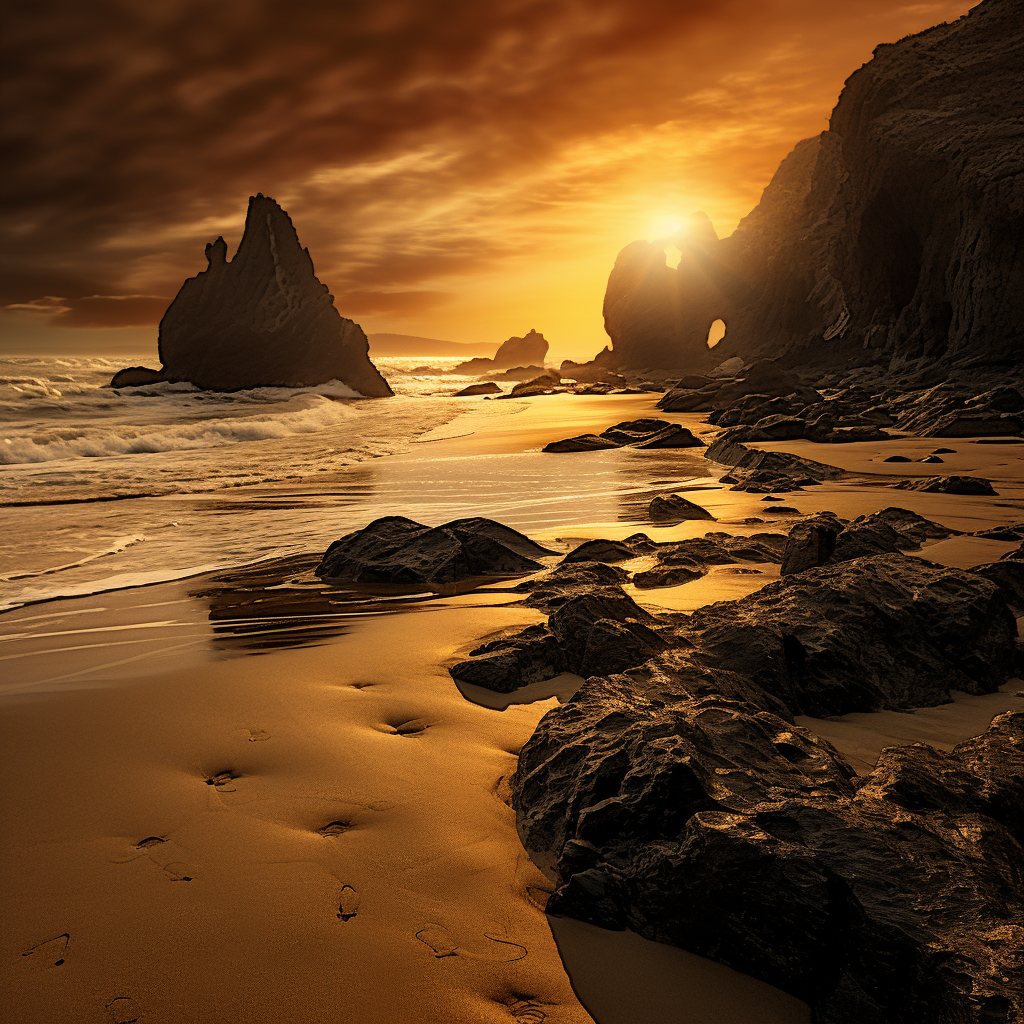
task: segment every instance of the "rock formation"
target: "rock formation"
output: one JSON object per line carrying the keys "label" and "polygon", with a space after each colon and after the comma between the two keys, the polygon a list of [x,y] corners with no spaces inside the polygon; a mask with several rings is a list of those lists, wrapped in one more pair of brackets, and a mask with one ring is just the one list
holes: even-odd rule
{"label": "rock formation", "polygon": [[[986,732],[946,753],[921,744],[884,749],[873,772],[861,779],[830,744],[791,722],[796,714],[820,716],[936,704],[950,700],[950,689],[989,694],[1017,672],[1019,647],[1012,608],[1024,605],[1024,563],[1012,558],[970,573],[890,552],[794,573],[739,601],[717,603],[687,615],[650,616],[612,586],[568,594],[556,584],[549,627],[531,626],[550,648],[545,671],[560,665],[590,675],[569,702],[549,711],[521,752],[511,791],[522,843],[555,865],[556,890],[547,911],[641,934],[719,960],[805,999],[820,1024],[888,1024],[893,1021],[933,1021],[937,1024],[1012,1024],[1024,1010],[1024,783],[1024,712],[1001,715]],[[892,533],[900,545],[937,536],[943,529],[905,510],[889,509],[847,527],[855,548]],[[636,551],[651,544],[642,535],[629,541]]]}
{"label": "rock formation", "polygon": [[[290,218],[274,200],[260,194],[250,198],[243,237],[234,258],[227,261],[227,245],[222,237],[205,247],[209,268],[186,281],[164,315],[159,328],[160,380],[185,381],[210,390],[234,390],[265,386],[311,386],[338,379],[365,397],[391,396],[392,390],[369,359],[367,338],[358,324],[340,316],[326,287],[316,278],[308,250],[301,247]],[[123,370],[114,380],[115,386],[138,381],[138,367],[128,379]]]}
{"label": "rock formation", "polygon": [[463,374],[483,374],[495,370],[505,370],[521,367],[543,367],[549,344],[541,333],[532,328],[525,337],[511,337],[502,343],[492,359],[478,357],[457,365],[453,372]]}
{"label": "rock formation", "polygon": [[[594,361],[602,368],[701,368],[731,357],[781,356],[792,363],[846,364],[871,361],[897,372],[933,367],[1019,366],[1024,322],[1024,130],[1020,68],[1024,29],[1018,0],[984,0],[961,19],[877,48],[873,59],[849,77],[825,133],[799,143],[778,169],[758,205],[729,238],[719,240],[702,214],[677,238],[631,243],[620,254],[608,282],[604,319],[614,347]],[[728,333],[711,355],[705,341],[713,320],[724,319]],[[677,270],[667,267],[662,250],[672,241],[684,254]]]}
{"label": "rock formation", "polygon": [[336,583],[386,585],[448,584],[491,577],[509,578],[539,571],[544,567],[535,558],[553,554],[524,535],[495,521],[482,518],[461,519],[431,528],[399,515],[376,520],[364,528],[342,537],[329,546],[315,572],[317,576]]}

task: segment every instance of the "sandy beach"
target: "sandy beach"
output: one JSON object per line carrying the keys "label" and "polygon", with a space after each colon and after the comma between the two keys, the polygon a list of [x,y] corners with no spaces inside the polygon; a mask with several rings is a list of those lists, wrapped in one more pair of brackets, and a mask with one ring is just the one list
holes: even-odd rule
{"label": "sandy beach", "polygon": [[[544,915],[551,881],[521,848],[506,788],[518,751],[547,709],[568,698],[582,680],[564,675],[506,698],[453,683],[446,669],[489,635],[544,620],[500,583],[457,596],[424,595],[361,603],[313,583],[306,562],[279,576],[251,569],[23,607],[0,616],[4,684],[0,694],[6,818],[2,856],[7,924],[3,965],[6,1018],[23,1022],[152,1021],[240,1022],[537,1021],[672,1024],[790,1024],[809,1020],[807,1007],[786,994],[712,962],[632,935]],[[459,515],[488,515],[562,551],[588,537],[622,538],[643,530],[659,540],[788,529],[785,516],[767,513],[759,496],[719,485],[723,469],[688,450],[542,454],[545,442],[654,412],[655,396],[559,397],[534,398],[498,416],[474,399],[463,416],[421,440],[412,454],[380,459],[326,482],[230,495],[240,508],[308,493],[313,502],[333,500],[338,535],[388,513],[436,524]],[[1024,446],[951,442],[967,470],[992,478],[997,498],[891,491],[906,466],[880,464],[878,454],[912,453],[935,442],[909,438],[880,445],[770,445],[846,468],[853,475],[787,496],[785,505],[850,517],[896,504],[964,531],[1024,520],[1024,487],[1013,481]],[[860,771],[869,770],[883,744],[920,741],[945,748],[985,727],[991,716],[1021,703],[1014,682],[998,693],[911,713],[860,714],[824,721],[800,720],[836,745]],[[642,605],[684,611],[751,592],[778,575],[777,565],[720,566],[695,583],[651,591],[625,588]],[[653,493],[689,491],[719,519],[655,528],[642,512]],[[933,543],[922,556],[952,566],[996,559],[1015,545],[967,537]],[[697,415],[671,418],[707,432]]]}

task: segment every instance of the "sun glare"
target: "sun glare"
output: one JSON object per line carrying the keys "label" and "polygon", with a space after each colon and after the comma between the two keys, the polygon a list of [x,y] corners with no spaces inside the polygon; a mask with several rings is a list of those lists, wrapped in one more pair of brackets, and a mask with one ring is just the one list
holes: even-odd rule
{"label": "sun glare", "polygon": [[670,238],[678,235],[683,230],[683,224],[680,220],[668,218],[663,218],[652,221],[649,234],[652,239],[663,238]]}

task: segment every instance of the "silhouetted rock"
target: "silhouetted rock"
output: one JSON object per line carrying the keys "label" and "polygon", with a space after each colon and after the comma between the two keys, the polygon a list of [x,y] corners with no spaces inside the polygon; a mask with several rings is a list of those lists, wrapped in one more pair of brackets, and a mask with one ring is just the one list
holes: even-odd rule
{"label": "silhouetted rock", "polygon": [[612,449],[619,447],[619,445],[601,436],[593,434],[585,434],[547,444],[541,451],[551,453],[565,453]]}
{"label": "silhouetted rock", "polygon": [[704,443],[688,429],[668,421],[648,418],[639,420],[622,422],[603,431],[598,435],[589,434],[550,443],[543,448],[544,452],[573,452],[615,447],[631,447],[639,449],[654,449],[704,447]]}
{"label": "silhouetted rock", "polygon": [[510,577],[538,571],[544,568],[535,558],[553,553],[521,534],[492,520],[477,518],[455,520],[433,529],[404,517],[392,516],[376,520],[365,528],[345,536],[331,544],[315,571],[317,576],[339,583],[403,585],[416,584],[448,584],[490,576]]}
{"label": "silhouetted rock", "polygon": [[135,386],[144,386],[168,380],[162,371],[140,366],[124,368],[115,374],[111,381],[110,386],[116,388]]}
{"label": "silhouetted rock", "polygon": [[792,527],[787,537],[780,570],[780,575],[784,576],[804,571],[827,563],[835,550],[837,536],[842,529],[842,525],[838,521],[819,516],[816,520],[799,523]]}
{"label": "silhouetted rock", "polygon": [[933,1021],[937,1024],[1012,1024],[1024,1010],[1020,963],[1024,894],[1024,828],[1024,712],[1001,715],[987,732],[944,753],[921,744],[884,750],[875,771],[862,781],[828,742],[760,708],[714,695],[679,700],[637,692],[626,677],[589,679],[569,703],[549,711],[521,752],[511,791],[520,835],[527,849],[555,856],[558,886],[546,910],[612,928],[629,927],[642,935],[713,958],[806,1000],[820,1024],[889,1024],[894,1021]]}
{"label": "silhouetted rock", "polygon": [[209,268],[186,281],[164,315],[159,327],[159,349],[164,379],[189,382],[209,390],[233,390],[269,386],[311,386],[337,379],[365,397],[391,396],[391,388],[369,360],[367,339],[359,325],[340,316],[327,289],[315,276],[308,250],[301,247],[290,218],[275,201],[260,194],[250,199],[242,241],[233,259],[229,261],[223,237],[205,247]]}
{"label": "silhouetted rock", "polygon": [[[875,49],[873,59],[849,76],[825,133],[799,143],[779,167],[758,204],[731,236],[720,241],[704,215],[695,215],[686,234],[653,242],[633,242],[622,250],[609,277],[604,313],[613,347],[602,363],[618,369],[659,367],[701,371],[727,357],[779,356],[792,364],[844,365],[876,364],[895,372],[932,372],[940,365],[1020,367],[1020,338],[1024,331],[1024,288],[1020,287],[1019,217],[1024,204],[1024,177],[1018,159],[1024,136],[1020,115],[1019,68],[1024,32],[1018,0],[982,0],[965,17]],[[939,436],[1020,433],[1019,409],[1005,412],[966,409],[927,429]],[[727,334],[713,352],[706,347],[708,329],[715,318],[725,321]],[[673,242],[683,254],[677,270],[667,267],[663,248]]]}
{"label": "silhouetted rock", "polygon": [[455,393],[454,397],[465,397],[496,394],[501,394],[501,387],[495,383],[490,382],[476,384],[470,385]]}
{"label": "silhouetted rock", "polygon": [[501,344],[493,359],[475,358],[457,365],[452,372],[463,374],[486,373],[493,369],[506,370],[516,367],[543,367],[549,346],[544,336],[532,328],[525,337],[511,337]]}
{"label": "silhouetted rock", "polygon": [[547,574],[526,580],[512,587],[514,591],[527,593],[524,603],[534,607],[550,610],[562,603],[574,594],[595,588],[619,585],[629,579],[629,574],[621,568],[597,561],[578,561],[560,564]]}

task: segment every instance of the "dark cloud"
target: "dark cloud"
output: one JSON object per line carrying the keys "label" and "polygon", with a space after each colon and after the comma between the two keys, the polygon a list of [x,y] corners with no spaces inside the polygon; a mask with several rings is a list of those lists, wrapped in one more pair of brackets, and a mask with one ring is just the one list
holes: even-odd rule
{"label": "dark cloud", "polygon": [[[661,168],[643,149],[645,134],[667,124],[692,133],[717,132],[721,148],[702,157],[715,187],[749,193],[805,128],[827,113],[842,78],[871,45],[967,9],[953,0],[893,7],[890,0],[853,0],[828,6],[813,0],[282,0],[16,0],[7,4],[0,54],[3,63],[0,306],[26,306],[59,295],[59,322],[83,327],[154,322],[184,277],[202,269],[202,243],[223,231],[238,239],[247,195],[263,190],[285,203],[313,254],[321,277],[357,311],[414,313],[442,303],[453,281],[492,271],[505,260],[539,259],[592,222],[641,171],[669,185],[679,158],[668,150]],[[638,147],[630,159],[614,147],[627,144]]]}

